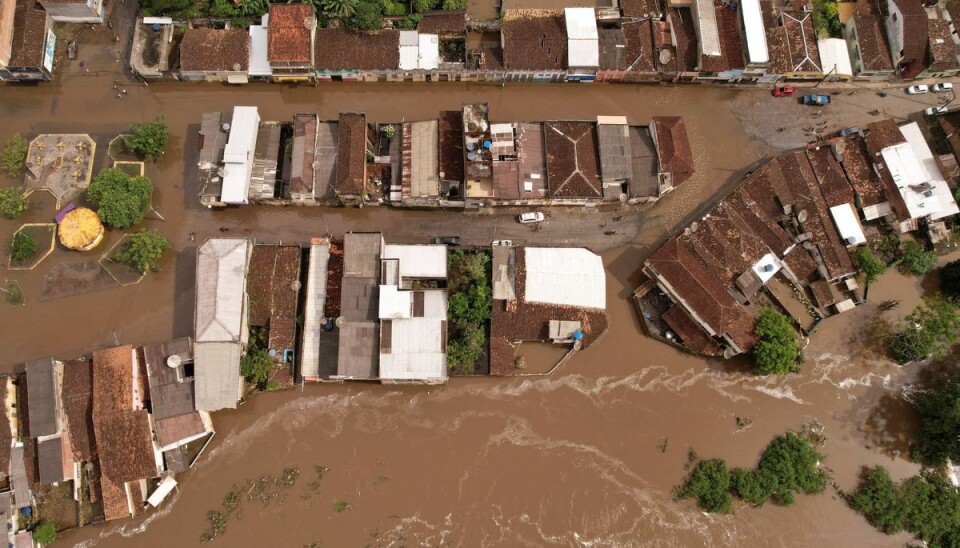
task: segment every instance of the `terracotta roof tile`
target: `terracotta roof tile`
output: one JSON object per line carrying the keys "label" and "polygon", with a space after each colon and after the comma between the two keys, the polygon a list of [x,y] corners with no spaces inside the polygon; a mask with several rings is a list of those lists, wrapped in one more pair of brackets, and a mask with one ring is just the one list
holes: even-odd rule
{"label": "terracotta roof tile", "polygon": [[342,113],[339,118],[338,151],[336,171],[336,190],[339,195],[360,195],[365,189],[366,141],[367,143],[365,118],[364,114]]}
{"label": "terracotta roof tile", "polygon": [[46,40],[47,13],[33,0],[17,0],[13,20],[13,34],[11,48],[11,56],[8,67],[40,68],[44,58],[44,48]]}
{"label": "terracotta roof tile", "polygon": [[316,24],[316,19],[313,5],[309,3],[296,3],[294,4],[270,4],[268,32],[268,61],[275,62],[312,63],[313,58],[313,48],[312,39]]}
{"label": "terracotta roof tile", "polygon": [[93,355],[93,414],[103,416],[120,411],[133,411],[133,350],[131,346],[126,345],[95,351]]}
{"label": "terracotta roof tile", "polygon": [[770,72],[781,74],[797,72],[821,72],[821,65],[815,31],[813,25],[813,14],[802,9],[808,2],[801,1],[793,4],[791,10],[781,9],[778,16],[771,0],[760,0],[762,9],[770,59]]}
{"label": "terracotta roof tile", "polygon": [[155,421],[155,427],[158,443],[162,448],[197,435],[202,434],[206,431],[199,411],[186,414],[180,415]]}
{"label": "terracotta roof tile", "polygon": [[899,64],[900,74],[904,79],[912,79],[922,72],[926,67],[929,32],[928,19],[926,12],[923,7],[922,0],[894,0],[901,13],[902,18],[903,38],[904,43],[901,56],[895,56],[901,59]]}
{"label": "terracotta roof tile", "polygon": [[[295,147],[298,139],[302,139],[303,155],[298,169],[294,168],[290,183],[290,192],[296,194],[309,194],[313,192],[315,182],[314,180],[315,174],[314,165],[316,158],[318,119],[315,114],[299,114],[294,116],[294,139]],[[296,161],[297,157],[291,160]]]}
{"label": "terracotta roof tile", "polygon": [[92,414],[93,406],[92,360],[73,360],[64,363],[62,391],[62,398],[64,410],[67,420],[73,457],[77,461],[88,461],[96,456],[96,448]]}
{"label": "terracotta roof tile", "polygon": [[709,72],[721,72],[744,68],[744,54],[740,31],[740,18],[739,11],[731,8],[729,4],[721,0],[714,0],[714,6],[720,41],[721,56],[701,56],[701,70]]}
{"label": "terracotta roof tile", "polygon": [[102,475],[100,479],[101,497],[105,520],[123,519],[130,516],[128,501],[124,487],[124,483],[118,483],[105,476]]}
{"label": "terracotta roof tile", "polygon": [[848,179],[860,198],[861,207],[868,207],[878,205],[887,201],[884,184],[873,169],[871,161],[866,149],[864,139],[857,135],[846,137],[846,144],[843,149],[842,158],[843,169]]}
{"label": "terracotta roof tile", "polygon": [[671,23],[672,34],[676,42],[676,53],[671,66],[671,70],[682,71],[691,71],[696,69],[698,64],[699,48],[696,30],[694,24],[694,19],[691,9],[686,7],[678,8],[671,7],[667,9],[669,22]]}
{"label": "terracotta roof tile", "polygon": [[820,189],[828,207],[845,204],[854,204],[854,191],[845,177],[841,168],[829,146],[809,147],[807,153],[808,159],[820,185]]}
{"label": "terracotta roof tile", "polygon": [[439,170],[443,175],[441,179],[451,181],[462,181],[464,177],[463,132],[463,115],[461,111],[444,111],[440,113],[438,125],[439,141]]}
{"label": "terracotta roof tile", "polygon": [[547,179],[552,197],[575,197],[598,198],[602,197],[602,185],[599,173],[598,149],[595,124],[587,122],[546,122],[544,126],[546,149]]}
{"label": "terracotta roof tile", "polygon": [[626,43],[626,63],[629,70],[639,72],[651,72],[656,70],[654,58],[655,52],[653,41],[653,22],[649,20],[636,22],[624,21],[622,26]]}
{"label": "terracotta roof tile", "polygon": [[508,69],[523,70],[562,70],[567,68],[567,38],[563,10],[523,10],[507,10],[503,12],[502,30],[504,66]]}
{"label": "terracotta roof tile", "polygon": [[423,16],[417,26],[417,30],[421,33],[444,35],[462,35],[466,33],[466,15],[464,10],[456,11],[434,11],[423,13]]}
{"label": "terracotta roof tile", "polygon": [[695,171],[694,163],[684,122],[681,117],[669,116],[652,117],[652,123],[656,137],[657,152],[660,164],[660,171],[671,174],[673,186],[677,186],[687,180]]}
{"label": "terracotta roof tile", "polygon": [[929,69],[932,71],[942,71],[955,69],[960,67],[952,39],[952,35],[947,22],[940,19],[928,19],[928,34],[930,58]]}
{"label": "terracotta roof tile", "polygon": [[180,70],[185,71],[245,71],[249,68],[250,48],[250,36],[246,30],[241,28],[228,29],[194,28],[186,31],[180,45]]}
{"label": "terracotta roof tile", "polygon": [[653,14],[660,14],[659,2],[656,0],[621,0],[620,5],[624,17],[633,18],[647,17]]}
{"label": "terracotta roof tile", "polygon": [[136,411],[117,412],[105,417],[95,416],[94,422],[100,461],[103,476],[117,483],[155,477],[158,473],[153,450],[153,444],[148,412],[144,410]]}
{"label": "terracotta roof tile", "polygon": [[893,64],[882,16],[875,4],[875,0],[858,0],[855,15],[855,25],[864,69],[868,71],[893,70]]}
{"label": "terracotta roof tile", "polygon": [[315,54],[315,68],[319,70],[394,70],[399,68],[399,30],[383,30],[375,32],[366,32],[349,29],[338,29],[324,28],[317,30]]}
{"label": "terracotta roof tile", "polygon": [[723,354],[723,350],[689,315],[682,307],[674,305],[665,313],[661,315],[662,319],[680,339],[683,345],[695,353],[710,356],[718,356]]}

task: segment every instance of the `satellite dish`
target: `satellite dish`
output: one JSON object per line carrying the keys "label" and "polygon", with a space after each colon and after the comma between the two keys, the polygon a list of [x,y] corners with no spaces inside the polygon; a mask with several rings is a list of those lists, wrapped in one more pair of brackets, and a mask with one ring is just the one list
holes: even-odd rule
{"label": "satellite dish", "polygon": [[277,354],[277,353],[276,349],[269,349],[268,354],[271,358],[276,358]]}
{"label": "satellite dish", "polygon": [[298,280],[296,280],[291,283],[291,289],[294,291],[299,291],[301,287],[302,283]]}
{"label": "satellite dish", "polygon": [[336,319],[335,323],[338,328],[342,328],[346,321],[344,317],[342,316],[341,316]]}
{"label": "satellite dish", "polygon": [[166,363],[168,367],[173,368],[178,368],[182,363],[182,359],[180,355],[172,355],[167,358]]}
{"label": "satellite dish", "polygon": [[856,238],[852,236],[846,238],[846,242],[848,245],[852,245],[856,243]]}
{"label": "satellite dish", "polygon": [[698,230],[699,226],[700,225],[696,222],[692,222],[690,226],[690,230],[691,232],[695,232]]}
{"label": "satellite dish", "polygon": [[807,220],[808,214],[806,210],[801,210],[798,214],[797,218],[799,222],[803,223]]}
{"label": "satellite dish", "polygon": [[685,228],[683,233],[685,237],[686,236],[690,236],[692,232],[690,228]]}
{"label": "satellite dish", "polygon": [[238,63],[234,63],[233,66],[233,70],[236,71],[240,71],[241,69],[241,65]]}
{"label": "satellite dish", "polygon": [[626,193],[621,193],[619,196],[619,200],[621,203],[625,203],[628,201],[628,197]]}
{"label": "satellite dish", "polygon": [[670,50],[666,49],[661,49],[658,56],[660,61],[661,65],[665,65],[669,63],[672,59],[672,54]]}
{"label": "satellite dish", "polygon": [[231,128],[231,124],[229,123],[223,123],[221,127],[222,131],[225,132],[229,132]]}

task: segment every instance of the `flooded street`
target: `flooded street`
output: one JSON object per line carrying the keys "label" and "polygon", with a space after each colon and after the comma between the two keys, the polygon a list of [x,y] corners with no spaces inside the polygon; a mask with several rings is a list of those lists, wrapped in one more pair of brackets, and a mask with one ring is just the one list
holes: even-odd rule
{"label": "flooded street", "polygon": [[[99,143],[95,171],[102,167],[106,141],[130,124],[164,114],[172,133],[168,156],[146,170],[158,188],[154,203],[167,221],[149,220],[144,225],[162,231],[175,245],[158,272],[137,285],[39,302],[42,279],[58,262],[95,260],[120,236],[111,233],[99,250],[80,255],[58,249],[33,272],[2,272],[22,285],[28,306],[0,309],[0,329],[5,335],[0,364],[6,368],[43,354],[70,357],[107,344],[156,342],[192,332],[195,246],[224,227],[263,241],[305,242],[310,236],[379,229],[388,241],[418,241],[448,230],[474,245],[505,235],[517,241],[586,245],[604,254],[610,329],[597,344],[574,356],[550,377],[453,379],[446,387],[320,386],[258,396],[237,410],[215,414],[218,435],[196,467],[184,476],[173,503],[146,518],[69,532],[61,537],[66,544],[155,547],[196,545],[207,526],[206,511],[218,509],[232,485],[295,466],[303,472],[297,484],[267,506],[247,502],[212,546],[399,546],[403,545],[520,546],[771,546],[899,546],[908,538],[880,535],[830,490],[818,496],[799,496],[795,507],[741,508],[731,516],[702,515],[690,502],[675,503],[669,493],[682,480],[689,447],[705,458],[723,457],[733,466],[753,466],[771,437],[816,419],[825,426],[827,464],[840,488],[852,489],[861,466],[883,463],[898,479],[917,471],[902,455],[911,420],[899,396],[903,386],[913,381],[917,367],[898,368],[871,350],[870,326],[882,299],[901,299],[896,315],[908,312],[920,298],[919,282],[888,272],[870,292],[870,304],[824,322],[810,344],[801,373],[784,378],[761,378],[745,373],[745,361],[711,362],[690,356],[644,336],[629,300],[641,262],[667,235],[679,228],[755,163],[778,151],[749,136],[762,134],[756,112],[742,124],[732,102],[747,93],[757,105],[772,100],[767,91],[685,87],[361,84],[308,88],[256,85],[238,88],[173,83],[131,88],[127,99],[111,97],[111,75],[66,77],[48,87],[0,89],[3,139],[15,132],[91,132]],[[552,211],[544,232],[526,236],[507,213],[480,213],[261,207],[212,212],[198,208],[195,196],[196,133],[202,112],[246,104],[259,106],[262,118],[288,120],[297,112],[318,112],[322,120],[343,111],[366,112],[370,121],[424,120],[468,101],[487,101],[493,120],[591,119],[598,115],[627,115],[631,123],[646,124],[652,115],[684,116],[699,172],[653,207],[624,212],[616,239],[605,239],[598,227],[610,212]],[[0,221],[0,236],[5,242],[18,224],[52,217],[52,204],[37,199],[20,222]],[[307,487],[316,465],[330,468],[315,490]],[[737,432],[737,416],[752,419],[750,428]],[[557,358],[536,348],[530,357]],[[337,502],[348,502],[350,510],[334,512]],[[547,368],[531,362],[531,373]]]}

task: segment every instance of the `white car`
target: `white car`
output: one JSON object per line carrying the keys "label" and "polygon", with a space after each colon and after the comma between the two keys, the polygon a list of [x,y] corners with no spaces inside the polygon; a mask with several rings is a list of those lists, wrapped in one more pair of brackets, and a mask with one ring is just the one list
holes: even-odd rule
{"label": "white car", "polygon": [[927,108],[924,112],[928,116],[936,116],[945,114],[949,112],[948,108],[944,106],[936,106]]}
{"label": "white car", "polygon": [[927,85],[914,85],[906,88],[906,93],[911,95],[918,94],[922,94],[926,93],[930,90]]}
{"label": "white car", "polygon": [[941,82],[933,85],[931,89],[935,92],[944,92],[953,90],[953,84],[949,82]]}
{"label": "white car", "polygon": [[510,240],[496,240],[492,242],[492,246],[496,247],[498,246],[509,247],[513,245],[512,241]]}
{"label": "white car", "polygon": [[523,224],[543,222],[545,218],[543,212],[528,212],[522,214],[518,216],[518,221]]}

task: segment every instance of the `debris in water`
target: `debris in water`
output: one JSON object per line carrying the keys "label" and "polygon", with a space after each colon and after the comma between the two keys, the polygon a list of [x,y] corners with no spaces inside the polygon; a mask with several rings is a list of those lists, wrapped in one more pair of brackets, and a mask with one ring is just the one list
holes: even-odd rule
{"label": "debris in water", "polygon": [[753,423],[752,419],[745,417],[737,416],[735,417],[737,429],[738,432],[750,427]]}
{"label": "debris in water", "polygon": [[350,509],[351,509],[351,505],[344,501],[339,501],[334,504],[333,509],[335,513],[341,513]]}

